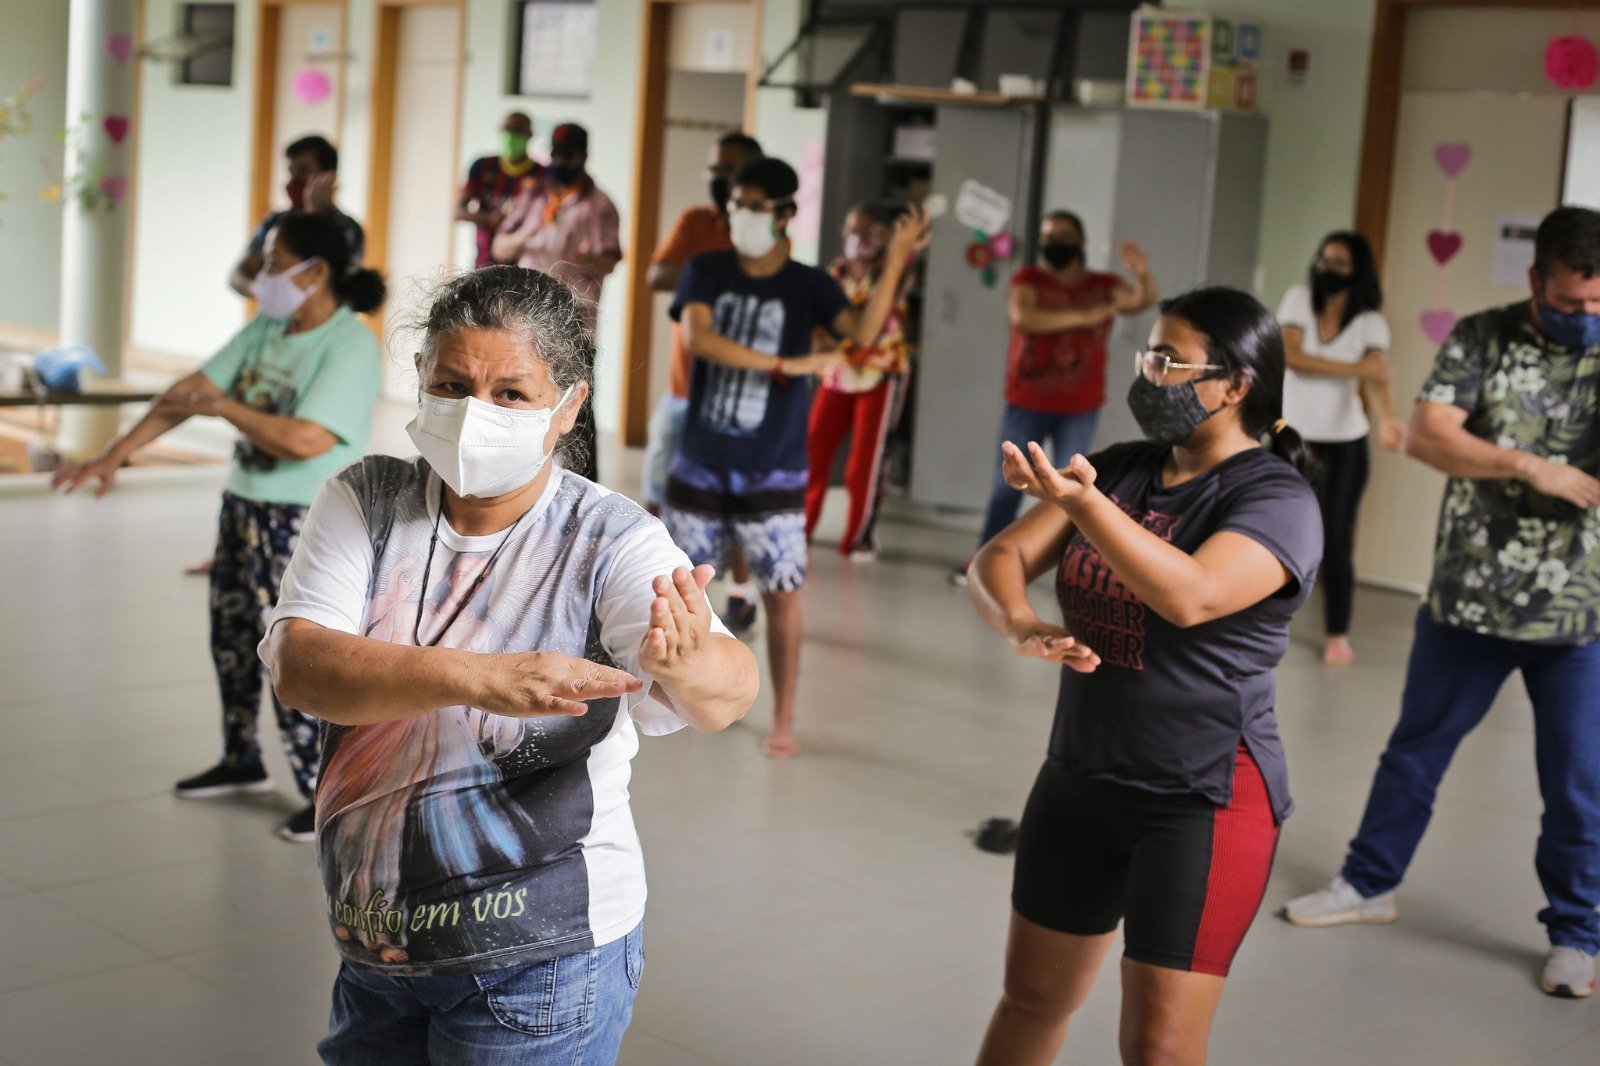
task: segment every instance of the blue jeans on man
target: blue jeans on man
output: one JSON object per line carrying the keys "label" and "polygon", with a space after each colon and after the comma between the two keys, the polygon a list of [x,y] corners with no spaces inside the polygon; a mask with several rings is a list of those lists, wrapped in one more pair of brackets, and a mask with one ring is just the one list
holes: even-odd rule
{"label": "blue jeans on man", "polygon": [[[1076,453],[1088,455],[1098,418],[1099,410],[1075,414],[1056,414],[1032,411],[1007,404],[1003,418],[1000,440],[1011,442],[1025,452],[1029,441],[1047,445],[1057,467],[1064,467]],[[997,458],[996,471],[987,508],[980,544],[986,543],[1016,519],[1022,494],[1005,482],[1002,465]]]}
{"label": "blue jeans on man", "polygon": [[1376,896],[1398,886],[1427,827],[1439,783],[1459,743],[1484,718],[1509,673],[1520,670],[1533,707],[1536,766],[1544,807],[1535,859],[1536,871],[1549,904],[1537,917],[1547,928],[1552,945],[1572,947],[1591,955],[1600,953],[1600,753],[1600,643],[1572,645],[1533,644],[1478,634],[1436,623],[1425,607],[1418,615],[1399,720],[1380,761],[1358,833],[1351,844],[1341,876],[1364,897]]}
{"label": "blue jeans on man", "polygon": [[615,1063],[629,1021],[644,962],[641,925],[620,939],[539,963],[475,974],[405,979],[342,964],[335,984],[329,1034],[317,1046],[323,1062],[329,1066],[567,1066],[577,1063],[593,1066]]}

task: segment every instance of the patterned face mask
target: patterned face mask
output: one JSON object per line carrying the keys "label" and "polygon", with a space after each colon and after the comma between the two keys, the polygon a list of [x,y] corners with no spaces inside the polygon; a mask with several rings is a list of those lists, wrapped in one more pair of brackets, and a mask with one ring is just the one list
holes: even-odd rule
{"label": "patterned face mask", "polygon": [[1134,379],[1128,394],[1129,406],[1144,436],[1154,443],[1180,445],[1188,441],[1199,427],[1216,412],[1207,410],[1197,394],[1196,379],[1169,386],[1159,386],[1140,376]]}

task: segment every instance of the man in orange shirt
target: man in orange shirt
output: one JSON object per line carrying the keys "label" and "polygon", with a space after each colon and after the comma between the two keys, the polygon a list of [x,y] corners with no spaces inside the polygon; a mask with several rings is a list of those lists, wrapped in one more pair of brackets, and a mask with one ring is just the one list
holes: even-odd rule
{"label": "man in orange shirt", "polygon": [[[690,258],[705,252],[733,249],[726,217],[733,175],[744,162],[764,155],[759,142],[740,131],[721,135],[706,164],[711,203],[684,208],[652,258],[647,281],[654,292],[674,292],[682,269]],[[650,419],[644,463],[644,502],[653,514],[658,511],[665,494],[667,470],[678,445],[687,413],[689,386],[693,358],[683,340],[677,322],[672,323],[672,358],[669,376],[669,390],[659,399]],[[748,630],[755,618],[756,600],[742,553],[734,549],[728,608],[723,617],[736,634]]]}

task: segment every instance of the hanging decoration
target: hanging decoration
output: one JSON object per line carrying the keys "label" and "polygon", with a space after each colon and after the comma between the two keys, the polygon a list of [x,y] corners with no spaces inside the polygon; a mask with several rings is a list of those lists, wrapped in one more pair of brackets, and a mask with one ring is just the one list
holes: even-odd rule
{"label": "hanging decoration", "polygon": [[332,93],[332,81],[323,70],[308,67],[297,72],[293,79],[293,90],[300,101],[308,105],[315,105],[327,99]]}
{"label": "hanging decoration", "polygon": [[122,33],[107,34],[105,45],[108,53],[120,66],[126,64],[132,57],[134,50],[133,40],[130,35]]}
{"label": "hanging decoration", "polygon": [[983,229],[973,229],[973,239],[966,248],[965,257],[968,264],[979,272],[984,286],[991,288],[997,283],[998,277],[996,262],[1010,257],[1015,249],[1014,239],[1008,231],[991,236]]}
{"label": "hanging decoration", "polygon": [[[34,131],[33,118],[28,105],[29,99],[44,87],[45,81],[42,74],[37,74],[18,89],[0,98],[0,144],[9,139],[24,136]],[[53,181],[42,187],[14,190],[0,190],[0,201],[20,199],[51,201],[59,201],[61,194],[60,184]],[[41,157],[41,168],[47,178],[52,177],[49,157]]]}
{"label": "hanging decoration", "polygon": [[1445,305],[1444,270],[1461,250],[1464,242],[1460,233],[1454,230],[1454,207],[1457,177],[1470,161],[1472,156],[1471,145],[1465,142],[1442,142],[1436,145],[1433,153],[1435,162],[1446,178],[1440,227],[1429,231],[1426,237],[1426,246],[1436,266],[1434,304],[1420,315],[1421,328],[1434,344],[1443,344],[1457,321],[1457,314]]}
{"label": "hanging decoration", "polygon": [[1577,33],[1550,38],[1544,56],[1544,67],[1547,78],[1558,87],[1565,90],[1585,90],[1594,85],[1600,72],[1600,54],[1592,41]]}
{"label": "hanging decoration", "polygon": [[112,114],[104,117],[102,121],[102,127],[114,145],[120,145],[127,135],[131,123],[126,115]]}

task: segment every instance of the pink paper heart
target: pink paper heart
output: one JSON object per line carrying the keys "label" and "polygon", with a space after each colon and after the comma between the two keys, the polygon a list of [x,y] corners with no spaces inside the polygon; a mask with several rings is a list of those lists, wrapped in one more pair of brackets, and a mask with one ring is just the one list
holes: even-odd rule
{"label": "pink paper heart", "polygon": [[107,115],[102,122],[104,130],[113,143],[120,145],[126,136],[130,127],[129,119],[124,115]]}
{"label": "pink paper heart", "polygon": [[119,174],[111,174],[102,178],[99,183],[99,188],[109,197],[113,204],[119,203],[125,195],[127,188],[127,179],[125,175]]}
{"label": "pink paper heart", "polygon": [[1471,146],[1464,142],[1441,142],[1435,147],[1434,156],[1436,163],[1449,178],[1455,178],[1470,161],[1472,156]]}
{"label": "pink paper heart", "polygon": [[293,90],[301,102],[310,105],[322,102],[332,94],[332,82],[328,75],[322,71],[311,67],[298,72],[293,79]]}
{"label": "pink paper heart", "polygon": [[1435,344],[1442,344],[1449,335],[1457,320],[1457,316],[1453,311],[1443,308],[1425,310],[1420,317],[1420,322],[1424,332]]}
{"label": "pink paper heart", "polygon": [[109,54],[120,64],[126,64],[133,54],[133,40],[129,34],[113,33],[106,36],[106,47]]}
{"label": "pink paper heart", "polygon": [[1442,266],[1449,262],[1459,251],[1463,242],[1462,236],[1458,232],[1450,231],[1433,230],[1428,233],[1426,240],[1428,248],[1437,264]]}

